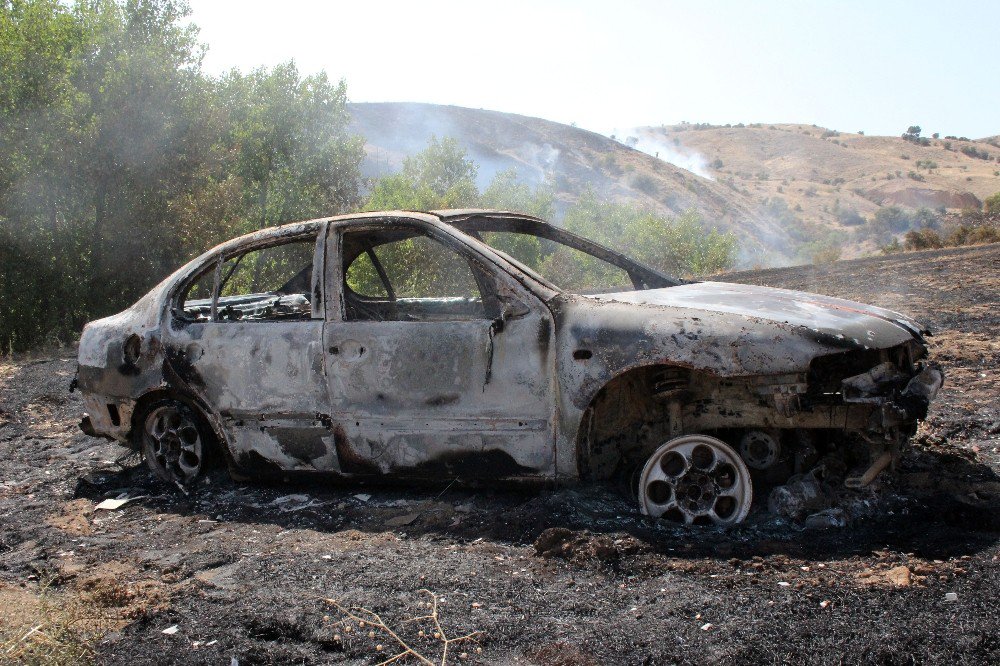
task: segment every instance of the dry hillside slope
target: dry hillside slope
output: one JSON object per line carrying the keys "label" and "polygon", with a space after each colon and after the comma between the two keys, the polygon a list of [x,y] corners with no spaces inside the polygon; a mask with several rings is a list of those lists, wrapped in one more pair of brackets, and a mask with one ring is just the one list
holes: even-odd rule
{"label": "dry hillside slope", "polygon": [[479,187],[484,187],[498,171],[515,168],[522,180],[535,183],[549,181],[553,185],[559,207],[572,203],[587,186],[605,198],[633,202],[667,214],[678,214],[695,208],[705,220],[722,228],[733,228],[751,246],[759,245],[756,240],[779,230],[755,211],[756,205],[741,193],[604,136],[564,124],[515,114],[451,106],[409,103],[350,103],[353,130],[367,138],[365,175],[376,176],[400,170],[404,158],[425,148],[431,136],[456,138],[480,167]]}
{"label": "dry hillside slope", "polygon": [[938,138],[923,145],[899,137],[869,136],[798,124],[757,124],[741,127],[680,125],[641,129],[640,136],[668,142],[701,155],[717,179],[758,202],[775,197],[785,198],[790,208],[801,207],[800,218],[838,226],[837,210],[853,210],[869,218],[883,205],[953,209],[980,208],[985,198],[1000,190],[1000,141],[993,137],[975,141]]}

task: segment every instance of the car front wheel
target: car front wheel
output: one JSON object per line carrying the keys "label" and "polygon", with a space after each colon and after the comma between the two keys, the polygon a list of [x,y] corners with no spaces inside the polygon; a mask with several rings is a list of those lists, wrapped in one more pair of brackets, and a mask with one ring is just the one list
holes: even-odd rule
{"label": "car front wheel", "polygon": [[685,435],[671,440],[660,446],[647,461],[641,473],[639,484],[639,501],[643,513],[654,518],[662,518],[685,524],[712,524],[726,526],[741,522],[748,514],[752,500],[752,489],[749,471],[740,456],[726,442],[704,435]]}

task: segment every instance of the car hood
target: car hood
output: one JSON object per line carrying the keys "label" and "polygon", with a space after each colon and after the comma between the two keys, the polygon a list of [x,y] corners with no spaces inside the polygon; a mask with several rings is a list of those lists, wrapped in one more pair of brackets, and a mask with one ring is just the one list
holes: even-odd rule
{"label": "car hood", "polygon": [[586,297],[591,299],[733,315],[772,322],[781,325],[804,329],[824,337],[828,336],[863,347],[883,348],[897,344],[909,338],[921,339],[922,334],[929,333],[926,328],[903,314],[861,303],[805,292],[743,284],[716,282],[699,282],[661,289],[592,295]]}

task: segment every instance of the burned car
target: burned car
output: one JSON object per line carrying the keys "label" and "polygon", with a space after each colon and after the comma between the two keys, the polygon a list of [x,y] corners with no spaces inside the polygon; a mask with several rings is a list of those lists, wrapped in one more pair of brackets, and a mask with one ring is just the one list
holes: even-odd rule
{"label": "burned car", "polygon": [[397,211],[339,216],[265,229],[221,244],[179,269],[125,312],[87,324],[80,339],[77,382],[85,404],[84,431],[140,450],[157,476],[182,487],[194,483],[215,460],[238,479],[306,472],[358,479],[446,479],[561,483],[622,480],[633,488],[643,513],[684,523],[734,524],[748,515],[756,485],[780,483],[832,451],[852,451],[856,472],[846,483],[863,486],[895,460],[943,381],[940,372],[928,364],[923,327],[900,313],[804,292],[717,282],[692,282],[676,279],[534,217],[502,211],[453,210],[422,213]]}

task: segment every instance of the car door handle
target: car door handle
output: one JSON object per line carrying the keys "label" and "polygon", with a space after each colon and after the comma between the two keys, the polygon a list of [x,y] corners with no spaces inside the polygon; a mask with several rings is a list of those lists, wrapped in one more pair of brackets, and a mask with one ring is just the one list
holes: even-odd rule
{"label": "car door handle", "polygon": [[353,340],[345,340],[335,345],[331,345],[328,349],[329,355],[339,356],[347,362],[356,362],[361,360],[366,355],[368,351],[366,347],[358,342]]}

